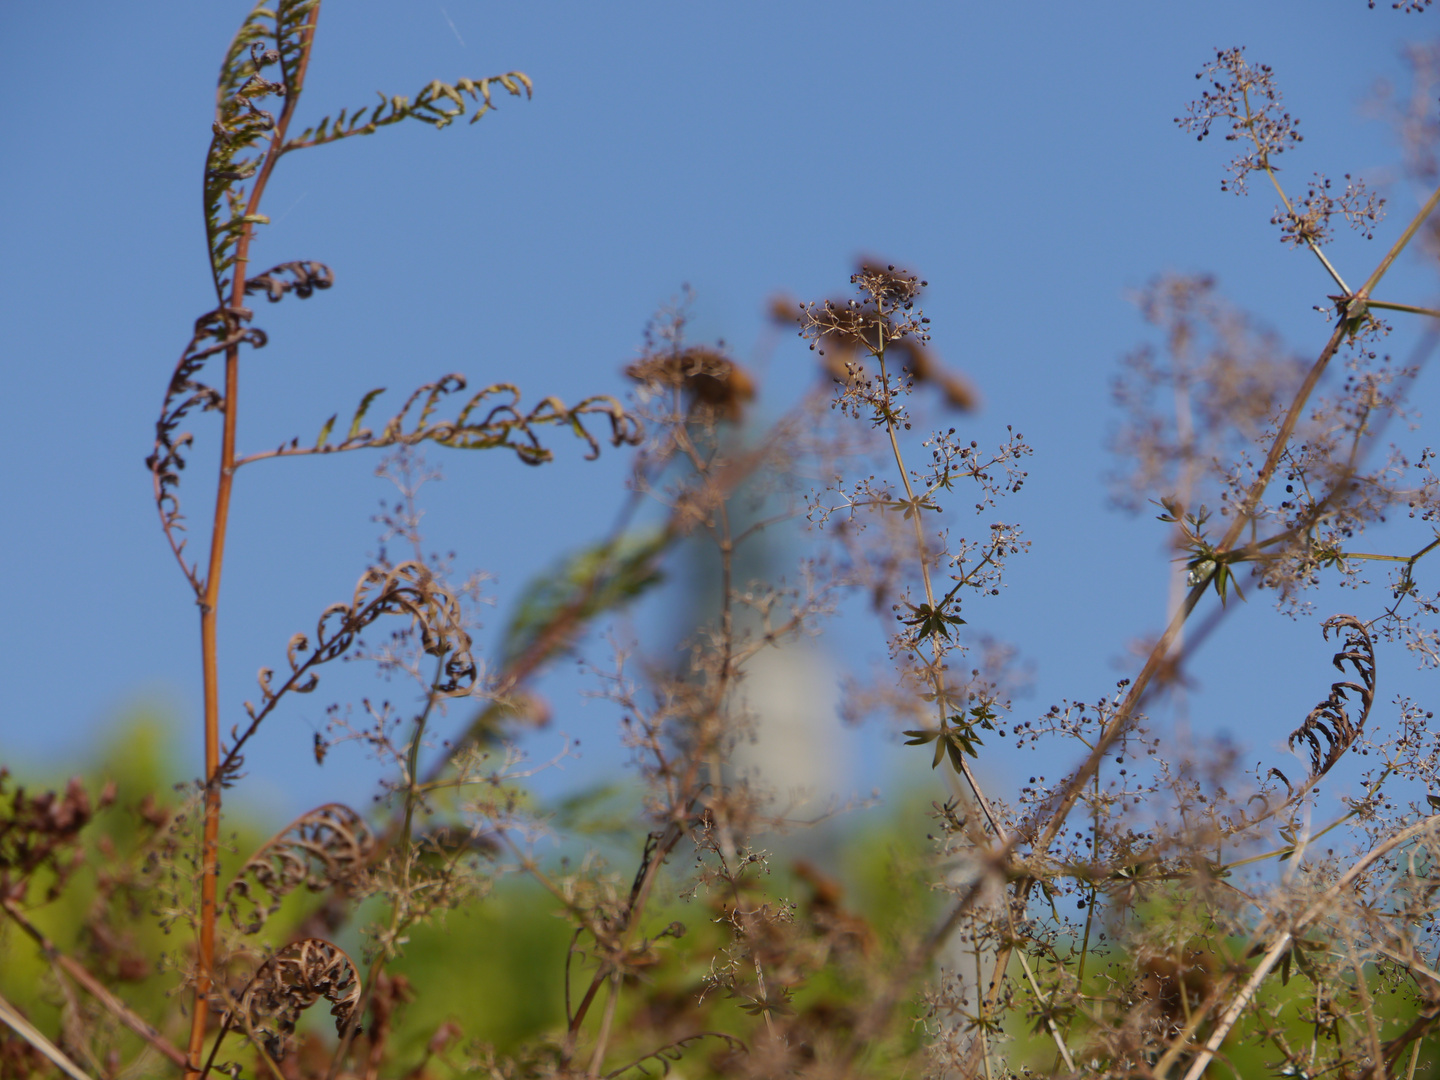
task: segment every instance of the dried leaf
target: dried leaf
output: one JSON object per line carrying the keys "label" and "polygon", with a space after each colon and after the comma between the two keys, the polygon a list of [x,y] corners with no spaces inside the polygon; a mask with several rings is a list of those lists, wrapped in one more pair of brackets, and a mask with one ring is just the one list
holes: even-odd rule
{"label": "dried leaf", "polygon": [[233,1024],[237,1018],[250,1037],[262,1042],[267,1053],[277,1061],[284,1056],[300,1015],[322,997],[331,1003],[331,1015],[335,1018],[337,1033],[343,1033],[361,999],[361,985],[356,967],[345,952],[329,942],[318,938],[308,938],[288,945],[260,967],[239,997],[238,1008],[226,1019]]}
{"label": "dried leaf", "polygon": [[303,885],[315,892],[350,881],[367,862],[376,847],[372,833],[357,813],[345,805],[330,803],[302,815],[265,844],[245,863],[236,879],[226,889],[224,900],[230,921],[240,933],[255,934],[279,908],[284,897]]}
{"label": "dried leaf", "polygon": [[[1291,733],[1287,741],[1292,750],[1302,741],[1309,745],[1312,777],[1324,776],[1361,734],[1373,702],[1376,673],[1373,644],[1365,623],[1351,615],[1336,615],[1323,624],[1324,637],[1328,640],[1331,629],[1346,629],[1347,636],[1343,646],[1333,657],[1333,665],[1343,672],[1347,662],[1353,666],[1362,683],[1339,681],[1333,683],[1328,697],[1313,709],[1302,724]],[[1358,721],[1352,723],[1346,707],[1349,691],[1360,695],[1361,709]]]}

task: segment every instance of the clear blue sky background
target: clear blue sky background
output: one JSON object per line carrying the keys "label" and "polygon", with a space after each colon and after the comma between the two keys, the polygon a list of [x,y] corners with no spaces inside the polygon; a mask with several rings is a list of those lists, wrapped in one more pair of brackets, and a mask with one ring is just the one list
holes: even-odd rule
{"label": "clear blue sky background", "polygon": [[[973,626],[1017,642],[1037,677],[1023,714],[1066,696],[1094,700],[1118,679],[1127,642],[1160,623],[1168,564],[1161,525],[1105,508],[1109,387],[1120,357],[1147,334],[1127,295],[1162,270],[1215,272],[1224,290],[1313,357],[1328,329],[1311,308],[1333,289],[1313,261],[1277,244],[1266,191],[1241,201],[1218,190],[1226,145],[1196,143],[1173,126],[1214,48],[1238,44],[1274,68],[1307,141],[1285,161],[1294,182],[1314,169],[1383,179],[1399,157],[1393,133],[1361,110],[1376,78],[1401,79],[1400,48],[1434,31],[1434,18],[1367,10],[1363,0],[982,4],[356,2],[327,4],[300,119],[447,79],[523,69],[536,81],[535,99],[441,134],[416,124],[285,159],[270,190],[256,264],[316,258],[335,268],[337,287],[309,301],[257,306],[271,346],[246,358],[242,448],[307,436],[375,385],[400,393],[449,371],[519,382],[529,395],[619,392],[648,314],[687,281],[697,290],[697,335],[726,338],[744,359],[766,339],[766,298],[835,294],[859,251],[880,253],[924,272],[938,350],[980,384],[987,407],[965,427],[985,443],[1013,424],[1036,447],[1029,484],[1003,515],[1026,524],[1036,548],[1014,566],[1009,593],[970,618]],[[184,772],[199,768],[197,614],[157,529],[144,460],[164,386],[195,317],[211,307],[199,191],[219,60],[246,6],[211,3],[4,5],[0,177],[6,256],[0,269],[4,393],[0,397],[0,560],[9,578],[0,630],[0,760],[57,770],[85,760],[126,713],[157,707],[181,733]],[[374,456],[262,464],[239,475],[223,602],[223,699],[232,722],[259,666],[282,661],[285,639],[350,590],[373,544]],[[499,612],[529,576],[606,526],[628,462],[623,451],[589,464],[562,439],[554,466],[534,471],[499,455],[449,456],[427,519],[435,543],[498,575]],[[1260,598],[1236,613],[1196,660],[1195,728],[1230,734],[1263,757],[1324,693],[1329,655],[1313,623],[1292,624]],[[249,797],[281,815],[333,798],[363,801],[374,778],[353,756],[317,770],[308,749],[327,696],[322,692],[277,716],[251,752]],[[583,738],[589,752],[556,783],[583,783],[618,762],[609,713],[578,698],[569,675],[552,684],[557,727]],[[811,355],[790,339],[768,365],[762,408],[776,413],[814,376]],[[1372,247],[1342,237],[1334,256],[1359,279],[1417,202],[1400,182],[1386,189],[1393,215]],[[1395,297],[1423,301],[1435,290],[1413,259],[1392,275]],[[1393,648],[1382,656],[1382,701],[1400,687],[1410,660]],[[847,736],[874,761],[892,735],[874,728]],[[862,620],[837,645],[878,651],[878,633]],[[212,478],[202,456],[188,477],[195,511]],[[1001,779],[1029,767],[999,755],[991,766]],[[1392,343],[1401,356],[1416,334],[1408,325]]]}

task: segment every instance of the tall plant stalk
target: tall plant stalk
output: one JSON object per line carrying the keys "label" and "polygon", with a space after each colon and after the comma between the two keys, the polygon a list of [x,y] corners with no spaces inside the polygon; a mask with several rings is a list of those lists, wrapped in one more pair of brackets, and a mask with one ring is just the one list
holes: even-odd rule
{"label": "tall plant stalk", "polygon": [[[193,1012],[188,1049],[187,1080],[198,1077],[208,1019],[215,950],[222,784],[219,769],[221,757],[218,655],[218,614],[232,491],[235,477],[240,374],[240,342],[230,343],[225,352],[221,445],[207,570],[200,600],[203,701],[205,790],[201,861],[201,888]],[[249,254],[259,211],[268,181],[285,147],[289,126],[301,96],[320,10],[320,0],[310,4],[300,31],[298,60],[286,74],[284,103],[248,197],[233,263],[228,306],[231,316],[227,324],[239,325],[249,314],[245,307]]]}

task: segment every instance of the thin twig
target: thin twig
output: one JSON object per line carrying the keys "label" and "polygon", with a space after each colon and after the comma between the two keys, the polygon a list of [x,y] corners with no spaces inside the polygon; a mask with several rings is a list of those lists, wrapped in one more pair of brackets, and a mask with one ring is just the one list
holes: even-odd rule
{"label": "thin twig", "polygon": [[602,1018],[601,1026],[592,1055],[587,1075],[592,1078],[599,1077],[614,1018],[619,992],[621,977],[620,972],[616,971],[609,980],[610,991]]}
{"label": "thin twig", "polygon": [[78,1065],[58,1048],[42,1033],[27,1021],[7,1000],[0,996],[0,1021],[6,1024],[33,1047],[74,1080],[93,1080]]}
{"label": "thin twig", "polygon": [[[918,505],[899,444],[894,417],[890,405],[892,396],[885,363],[884,320],[876,320],[879,346],[875,354],[879,364],[881,389],[885,396],[883,413],[889,442],[901,481],[912,509]],[[937,631],[931,634],[932,662],[930,666],[931,681],[934,687],[942,732],[947,727],[948,703],[940,663],[941,652],[940,635]],[[960,770],[997,838],[1003,844],[1007,839],[1006,833],[962,753],[960,760]],[[920,513],[916,509],[912,515],[923,585],[930,611],[938,611],[930,574],[928,552]]]}
{"label": "thin twig", "polygon": [[[1045,1021],[1067,1068],[1074,1072],[1076,1067],[1065,1040],[1056,1023],[1053,1016],[1046,1014]],[[1044,996],[1037,981],[1031,970],[1024,952],[1020,950],[1017,954],[1028,982],[1036,996],[1037,1003],[1043,1001]],[[977,978],[981,977],[977,969]]]}
{"label": "thin twig", "polygon": [[0,903],[6,912],[38,945],[47,958],[57,965],[79,985],[98,1000],[125,1026],[178,1066],[187,1067],[186,1055],[168,1041],[161,1033],[127,1006],[78,962],[62,952],[26,916],[15,901],[5,897]]}
{"label": "thin twig", "polygon": [[[1278,934],[1245,984],[1220,1017],[1205,1044],[1186,1073],[1184,1080],[1199,1080],[1209,1063],[1265,980],[1290,948],[1296,936],[1327,910],[1332,900],[1346,889],[1374,862],[1408,841],[1440,824],[1440,815],[1432,815],[1392,836],[1362,857],[1342,875],[1285,930]],[[1156,1076],[1162,1080],[1164,1074],[1157,1070]]]}

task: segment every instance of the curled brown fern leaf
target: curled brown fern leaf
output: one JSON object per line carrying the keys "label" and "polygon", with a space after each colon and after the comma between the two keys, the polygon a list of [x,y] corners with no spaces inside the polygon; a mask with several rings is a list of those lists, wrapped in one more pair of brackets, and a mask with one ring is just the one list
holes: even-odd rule
{"label": "curled brown fern leaf", "polygon": [[[1309,745],[1312,777],[1318,778],[1328,772],[1361,734],[1373,703],[1376,671],[1373,643],[1365,623],[1354,616],[1336,615],[1327,620],[1322,627],[1326,641],[1332,629],[1346,631],[1345,643],[1333,658],[1333,665],[1343,673],[1347,662],[1353,667],[1361,682],[1339,681],[1332,684],[1329,696],[1312,710],[1301,725],[1290,734],[1287,745],[1293,750],[1300,741]],[[1358,720],[1352,723],[1347,709],[1348,691],[1359,695],[1361,708]]]}
{"label": "curled brown fern leaf", "polygon": [[226,1017],[228,1026],[238,1025],[276,1061],[284,1056],[300,1015],[323,997],[330,1002],[338,1033],[343,1033],[361,1001],[361,984],[357,969],[348,955],[330,942],[317,938],[308,938],[288,945],[262,964],[240,995],[234,1012]]}
{"label": "curled brown fern leaf", "polygon": [[347,805],[330,803],[305,813],[268,841],[245,863],[236,879],[227,888],[224,899],[230,923],[244,935],[258,932],[287,895],[303,885],[314,892],[349,881],[366,863],[376,847],[373,835],[363,819]]}
{"label": "curled brown fern leaf", "polygon": [[311,693],[319,682],[316,668],[347,653],[360,632],[384,615],[409,615],[425,653],[444,660],[443,670],[433,690],[441,696],[464,696],[474,686],[478,673],[459,600],[438,581],[426,565],[409,560],[388,569],[372,567],[361,576],[351,603],[332,603],[320,616],[313,641],[303,633],[294,634],[287,646],[288,676],[276,687],[272,668],[260,668],[257,678],[262,694],[261,704],[243,704],[251,723],[242,731],[235,729],[216,773],[222,786],[229,786],[244,763],[240,751],[286,693]]}
{"label": "curled brown fern leaf", "polygon": [[257,349],[265,346],[268,340],[264,330],[246,325],[254,315],[248,308],[221,308],[202,314],[166,388],[152,453],[146,459],[146,466],[152,473],[155,499],[163,530],[180,567],[198,595],[205,590],[197,564],[187,563],[185,555],[184,520],[177,495],[181,473],[185,467],[185,451],[193,441],[192,433],[179,431],[180,425],[193,410],[222,411],[225,402],[221,391],[197,379],[207,359],[243,342]]}
{"label": "curled brown fern leaf", "polygon": [[[287,292],[294,291],[297,297],[304,299],[312,295],[316,289],[329,289],[334,283],[334,274],[325,264],[309,260],[302,260],[282,263],[245,281],[246,293],[265,292],[269,301],[273,303],[280,301]],[[283,275],[289,275],[288,281]]]}

